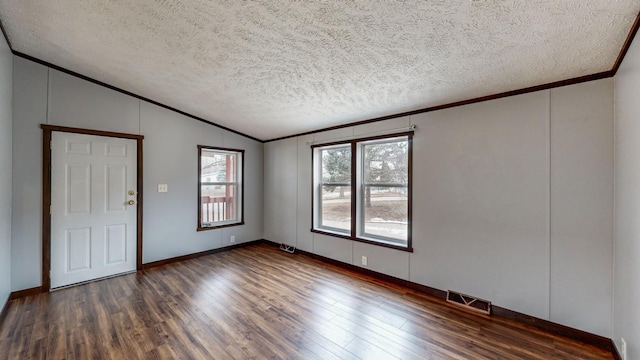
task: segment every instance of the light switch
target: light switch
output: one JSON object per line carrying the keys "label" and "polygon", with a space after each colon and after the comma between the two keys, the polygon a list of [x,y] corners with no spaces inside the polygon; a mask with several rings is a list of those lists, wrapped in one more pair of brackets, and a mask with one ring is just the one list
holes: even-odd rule
{"label": "light switch", "polygon": [[158,192],[168,192],[168,184],[158,184]]}

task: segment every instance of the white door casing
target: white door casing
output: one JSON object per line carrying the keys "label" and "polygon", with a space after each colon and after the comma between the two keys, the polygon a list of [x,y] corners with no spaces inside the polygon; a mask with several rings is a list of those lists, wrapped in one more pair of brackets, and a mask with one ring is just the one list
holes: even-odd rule
{"label": "white door casing", "polygon": [[51,142],[51,289],[55,288],[136,270],[137,178],[137,140],[53,131]]}

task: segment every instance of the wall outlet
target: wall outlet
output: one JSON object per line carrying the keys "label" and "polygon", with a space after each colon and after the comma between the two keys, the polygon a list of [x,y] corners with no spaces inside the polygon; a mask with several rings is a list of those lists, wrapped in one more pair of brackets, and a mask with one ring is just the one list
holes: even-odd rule
{"label": "wall outlet", "polygon": [[621,351],[620,357],[621,355],[622,360],[627,360],[627,347],[626,342],[624,338],[621,338],[621,346],[620,353]]}
{"label": "wall outlet", "polygon": [[158,192],[168,192],[168,184],[158,184]]}
{"label": "wall outlet", "polygon": [[367,265],[368,263],[368,261],[367,256],[362,256],[362,261],[361,259],[362,265]]}
{"label": "wall outlet", "polygon": [[230,236],[230,243],[235,243],[236,239],[236,237],[234,236]]}

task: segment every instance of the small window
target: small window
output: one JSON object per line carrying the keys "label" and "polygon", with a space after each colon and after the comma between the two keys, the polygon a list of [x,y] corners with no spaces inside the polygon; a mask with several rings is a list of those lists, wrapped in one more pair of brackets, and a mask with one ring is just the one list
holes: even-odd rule
{"label": "small window", "polygon": [[351,140],[346,142],[313,146],[313,232],[321,233],[404,250],[411,251],[411,154],[412,132],[364,139]]}
{"label": "small window", "polygon": [[199,145],[198,186],[198,230],[204,230],[243,224],[243,162],[244,150],[224,149]]}

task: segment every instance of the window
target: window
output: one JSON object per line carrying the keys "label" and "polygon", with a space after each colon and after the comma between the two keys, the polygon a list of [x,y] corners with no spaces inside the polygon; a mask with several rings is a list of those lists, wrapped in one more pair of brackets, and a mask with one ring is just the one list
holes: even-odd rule
{"label": "window", "polygon": [[321,233],[394,248],[411,251],[411,185],[412,133],[404,133],[329,144],[313,145],[313,232]]}
{"label": "window", "polygon": [[199,145],[198,170],[198,230],[204,230],[243,224],[243,162],[244,150],[224,149]]}
{"label": "window", "polygon": [[320,227],[337,233],[350,234],[351,228],[351,224],[350,219],[352,206],[351,197],[352,193],[351,188],[351,144],[346,144],[333,147],[319,148],[319,157],[321,164],[321,183],[319,189],[320,194],[319,198],[319,223]]}

